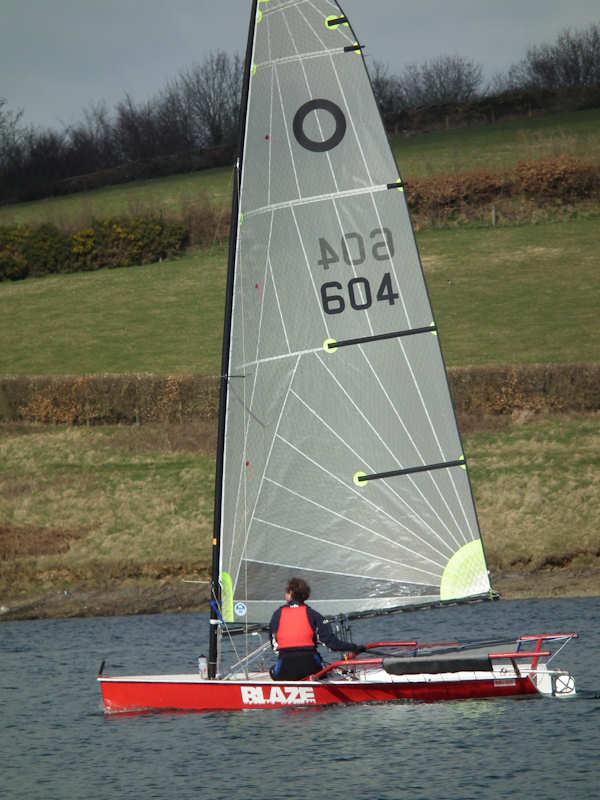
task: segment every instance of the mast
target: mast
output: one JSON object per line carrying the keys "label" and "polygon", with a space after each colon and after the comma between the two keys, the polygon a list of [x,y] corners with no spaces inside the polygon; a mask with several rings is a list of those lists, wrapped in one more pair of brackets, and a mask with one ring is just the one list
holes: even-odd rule
{"label": "mast", "polygon": [[222,510],[222,494],[227,401],[228,395],[230,344],[232,312],[239,217],[239,192],[244,151],[245,130],[253,46],[255,27],[259,0],[253,0],[249,25],[239,123],[239,138],[238,157],[234,170],[234,184],[232,194],[232,221],[229,245],[228,264],[220,382],[219,418],[216,469],[214,515],[214,530],[212,544],[211,595],[210,614],[208,674],[209,679],[216,678],[218,654],[218,628],[220,613],[221,594],[219,578]]}

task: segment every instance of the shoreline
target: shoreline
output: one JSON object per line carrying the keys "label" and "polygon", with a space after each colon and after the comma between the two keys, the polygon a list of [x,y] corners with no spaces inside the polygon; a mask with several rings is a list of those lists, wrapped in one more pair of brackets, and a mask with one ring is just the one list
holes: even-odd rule
{"label": "shoreline", "polygon": [[[208,585],[188,584],[177,578],[150,582],[126,581],[116,586],[81,585],[70,590],[49,590],[43,593],[24,595],[11,601],[6,599],[0,602],[0,622],[16,621],[53,620],[110,616],[125,616],[143,614],[201,613],[208,610]],[[554,568],[531,573],[497,573],[493,580],[494,588],[504,600],[564,598],[600,596],[600,569],[585,569],[573,570]]]}

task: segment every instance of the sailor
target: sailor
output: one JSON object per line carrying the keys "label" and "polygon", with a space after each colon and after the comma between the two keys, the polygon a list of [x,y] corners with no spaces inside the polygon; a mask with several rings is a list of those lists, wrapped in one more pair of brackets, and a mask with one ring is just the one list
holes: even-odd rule
{"label": "sailor", "polygon": [[319,671],[324,665],[317,649],[317,641],[336,651],[342,651],[356,654],[366,649],[362,646],[340,640],[336,637],[330,626],[318,612],[305,604],[310,595],[310,587],[302,578],[291,578],[286,587],[285,596],[286,604],[275,611],[270,622],[271,644],[279,656],[278,661],[270,670],[271,677],[275,680],[300,680]]}

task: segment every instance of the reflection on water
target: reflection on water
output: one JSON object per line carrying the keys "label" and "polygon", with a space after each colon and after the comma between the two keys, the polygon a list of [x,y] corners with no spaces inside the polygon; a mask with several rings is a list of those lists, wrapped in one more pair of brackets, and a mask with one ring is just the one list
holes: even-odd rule
{"label": "reflection on water", "polygon": [[547,800],[594,798],[598,747],[600,635],[596,621],[598,600],[583,600],[506,602],[415,613],[355,624],[353,632],[357,640],[400,637],[404,639],[499,638],[527,633],[579,631],[583,637],[561,653],[557,664],[574,671],[581,694],[573,700],[532,699],[384,705],[193,714],[103,715],[95,676],[103,658],[108,658],[109,670],[145,673],[195,671],[198,655],[206,650],[207,619],[200,615],[132,617],[128,618],[11,623],[0,625],[0,700],[2,707],[2,785],[9,800],[104,798],[204,798],[231,800],[277,796],[314,798],[325,792],[331,797],[388,800],[409,797],[413,800],[530,797],[540,792]]}

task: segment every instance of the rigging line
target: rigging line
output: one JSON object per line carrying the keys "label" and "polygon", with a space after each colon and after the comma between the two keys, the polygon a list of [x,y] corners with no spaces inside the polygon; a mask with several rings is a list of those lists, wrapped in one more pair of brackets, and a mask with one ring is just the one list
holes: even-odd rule
{"label": "rigging line", "polygon": [[[235,507],[233,518],[235,522],[238,513],[240,492],[242,481],[244,486],[244,498],[246,498],[246,481],[243,481],[244,468],[246,457],[247,442],[258,375],[258,367],[254,370],[252,390],[248,409],[249,413],[246,416],[246,411],[245,400],[243,414],[244,434],[243,447],[241,456]],[[255,355],[257,360],[260,347],[262,324],[265,301],[265,291],[262,292]],[[268,267],[268,262],[273,226],[273,215],[272,213],[267,245],[264,276],[263,281],[263,287],[266,287],[266,279]],[[236,529],[234,524],[231,540],[230,556],[229,565],[232,559],[235,540]],[[247,519],[247,509],[244,499],[244,510],[245,514],[244,519]],[[244,380],[244,389],[246,383]]]}
{"label": "rigging line", "polygon": [[[252,521],[259,501],[265,477],[266,471],[269,465],[270,459],[288,397],[296,374],[297,369],[301,359],[301,355],[298,355],[292,373],[282,404],[278,419],[276,424],[268,453],[265,462],[254,505],[245,535],[245,539],[241,553],[245,552],[246,547],[252,525]],[[241,564],[241,560],[237,567],[236,575],[233,583],[234,591],[237,584]]]}
{"label": "rigging line", "polygon": [[[350,573],[312,568],[304,566],[284,564],[276,562],[269,562],[251,558],[247,560],[251,563],[261,564],[267,566],[275,566],[289,569],[320,573],[331,575],[336,575],[344,577],[349,577],[367,580],[380,581],[390,583],[407,584],[416,585],[429,586],[432,584],[423,583],[421,584],[415,581],[400,580],[396,579],[372,577]],[[358,601],[363,601],[365,598],[349,598]],[[319,602],[327,602],[327,600],[323,600]],[[261,601],[252,601],[256,603]],[[263,601],[266,602],[274,602],[272,601]]]}
{"label": "rigging line", "polygon": [[375,184],[366,186],[344,190],[340,190],[334,193],[326,193],[319,195],[313,195],[262,206],[247,212],[245,216],[249,218],[267,213],[274,210],[280,210],[292,207],[308,205],[315,203],[327,201],[334,199],[340,199],[383,192],[387,192],[388,188],[386,184]]}
{"label": "rigging line", "polygon": [[[364,420],[395,461],[400,462],[399,458],[392,450],[385,440],[370,421],[359,406],[354,400],[344,386],[325,363],[322,356],[317,353],[317,358],[323,367],[342,391],[355,409]],[[410,482],[434,515],[449,534],[453,536],[446,523],[414,480],[409,476]],[[386,485],[393,494],[397,494],[386,482]]]}
{"label": "rigging line", "polygon": [[[403,420],[393,403],[379,376],[367,358],[364,353],[363,346],[359,345],[359,350],[365,359],[390,407],[395,415],[418,456],[425,465],[426,461]],[[448,531],[451,535],[456,545],[459,546],[461,545],[452,533]],[[448,509],[459,531],[460,529],[450,509]],[[438,491],[444,502],[447,506],[446,502],[438,487]]]}
{"label": "rigging line", "polygon": [[[346,482],[335,475],[291,443],[278,434],[277,437],[294,450],[301,456],[316,466],[339,483],[346,489],[357,495],[361,500],[389,519],[396,525],[402,528],[416,539],[417,535],[401,521],[394,518],[390,513],[386,511],[369,498],[365,497],[364,494],[350,486]],[[360,523],[350,519],[341,514],[326,507],[311,499],[300,494],[289,488],[282,485],[270,478],[265,479],[274,484],[305,501],[366,530],[370,533],[410,552],[414,555],[421,556],[415,551],[384,535],[365,526]],[[441,557],[445,555],[439,551],[436,551]],[[431,545],[431,549],[436,550]]]}
{"label": "rigging line", "polygon": [[213,587],[211,590],[211,594],[213,598],[213,602],[217,605],[219,615],[223,621],[220,627],[224,628],[236,657],[239,659],[239,654],[236,648],[234,643],[233,638],[229,630],[227,623],[223,620],[222,613],[222,609]]}
{"label": "rigging line", "polygon": [[300,187],[297,170],[293,154],[289,131],[281,89],[278,71],[276,65],[274,68],[274,72],[277,85],[280,105],[290,156],[292,166],[297,189],[298,198],[302,198],[302,193]]}
{"label": "rigging line", "polygon": [[[239,288],[240,299],[241,333],[241,343],[243,360],[246,361],[246,320],[244,299],[245,295],[244,288],[244,276],[241,270],[241,255],[238,255],[238,262],[239,269],[237,273],[238,278],[237,285]],[[244,379],[242,382],[242,423],[244,431],[249,427],[251,410],[251,403],[249,408],[247,402],[247,383]],[[244,516],[244,523],[247,519],[247,481],[242,481]],[[238,187],[238,196],[241,200],[241,186]],[[245,553],[243,549],[242,556]]]}
{"label": "rigging line", "polygon": [[[351,546],[325,539],[274,523],[256,517],[254,521],[300,536],[305,537],[332,547],[341,548],[357,554],[366,557],[372,561],[385,562],[410,570],[414,570],[414,566],[408,565],[402,562],[383,557],[375,554],[360,550]],[[441,577],[441,573],[428,573],[437,577]],[[444,567],[440,563],[440,567],[442,571]],[[433,564],[437,563],[429,559]]]}
{"label": "rigging line", "polygon": [[[324,420],[295,392],[292,389],[292,394],[333,434],[355,457],[359,463],[364,464],[367,468],[372,469],[372,467]],[[429,529],[433,535],[440,539],[439,534],[435,531],[418,511],[414,508],[400,495],[390,486],[386,483],[386,487],[390,492],[394,496],[402,503],[412,516],[415,519],[422,523],[423,528]],[[441,556],[443,555],[440,551],[435,548],[428,542],[416,533],[413,533],[414,537],[423,544],[429,547]],[[415,553],[411,550],[410,552]]]}

